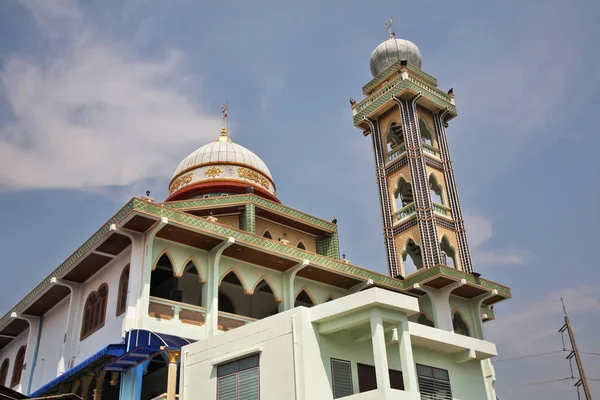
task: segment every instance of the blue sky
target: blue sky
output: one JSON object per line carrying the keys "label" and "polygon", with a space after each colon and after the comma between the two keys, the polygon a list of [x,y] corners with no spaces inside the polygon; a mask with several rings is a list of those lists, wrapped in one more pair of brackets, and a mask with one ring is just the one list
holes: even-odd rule
{"label": "blue sky", "polygon": [[[561,0],[485,2],[468,1],[440,2],[276,1],[234,2],[83,0],[79,2],[0,2],[0,188],[2,269],[5,275],[0,284],[0,311],[6,311],[61,262],[132,196],[141,196],[148,188],[159,201],[166,197],[168,181],[180,159],[218,135],[220,105],[229,100],[231,138],[257,153],[271,168],[282,203],[324,218],[338,217],[342,250],[353,263],[385,273],[386,267],[370,142],[353,126],[348,98],[362,99],[361,86],[370,80],[369,54],[387,35],[383,22],[393,15],[397,36],[413,41],[421,49],[424,70],[437,77],[442,89],[454,88],[459,114],[447,131],[475,268],[490,279],[512,287],[514,298],[496,307],[497,321],[486,324],[489,338],[498,344],[500,359],[560,349],[560,295],[565,297],[582,351],[600,353],[600,303],[597,243],[599,182],[597,115],[600,88],[598,2]],[[497,364],[499,399],[574,398],[573,381],[517,388],[508,387],[570,376],[564,353]],[[583,355],[588,378],[600,379],[600,356]],[[600,381],[590,382],[594,395],[600,396]]]}

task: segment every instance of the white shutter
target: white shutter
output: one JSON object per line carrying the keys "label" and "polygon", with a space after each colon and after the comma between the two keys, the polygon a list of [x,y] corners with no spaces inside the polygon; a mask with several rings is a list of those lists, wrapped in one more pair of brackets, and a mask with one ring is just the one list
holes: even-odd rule
{"label": "white shutter", "polygon": [[244,370],[239,372],[238,377],[238,400],[259,400],[259,371],[258,366],[250,369]]}
{"label": "white shutter", "polygon": [[236,396],[237,392],[237,374],[236,373],[218,378],[218,385],[217,400],[237,400]]}
{"label": "white shutter", "polygon": [[352,395],[353,393],[352,375],[351,364],[349,361],[334,359],[332,357],[331,362],[332,388],[334,399]]}

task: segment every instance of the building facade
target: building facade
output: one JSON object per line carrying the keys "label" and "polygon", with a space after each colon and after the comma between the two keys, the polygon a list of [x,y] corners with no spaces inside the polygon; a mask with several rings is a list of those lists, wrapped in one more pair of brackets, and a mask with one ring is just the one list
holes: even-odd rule
{"label": "building facade", "polygon": [[169,185],[170,196],[161,204],[148,197],[132,199],[0,320],[0,383],[31,396],[70,392],[87,399],[211,399],[227,400],[244,399],[494,399],[495,374],[490,359],[496,355],[495,345],[485,340],[483,322],[494,319],[492,305],[511,296],[509,288],[482,278],[473,271],[444,129],[456,112],[453,95],[438,90],[436,80],[421,70],[420,50],[412,43],[390,36],[371,56],[372,81],[363,88],[366,98],[358,103],[351,101],[354,123],[372,141],[390,276],[364,270],[339,255],[337,224],[285,206],[278,200],[274,178],[265,163],[249,150],[231,141],[224,127],[217,139],[192,153],[179,164]]}

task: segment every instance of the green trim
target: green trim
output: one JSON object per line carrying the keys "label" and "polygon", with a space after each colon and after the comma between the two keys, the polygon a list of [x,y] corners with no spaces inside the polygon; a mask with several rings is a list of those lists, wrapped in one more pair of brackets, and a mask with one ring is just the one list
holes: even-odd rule
{"label": "green trim", "polygon": [[263,198],[259,196],[251,194],[233,195],[222,197],[218,197],[203,199],[196,199],[181,201],[161,203],[165,209],[183,210],[197,208],[205,208],[215,206],[240,204],[252,203],[265,209],[280,213],[331,232],[337,232],[337,225],[333,223],[283,205]]}
{"label": "green trim", "polygon": [[325,256],[331,258],[338,260],[340,259],[340,252],[339,247],[338,234],[336,233],[331,236],[320,236],[316,237],[316,247],[317,253]]}
{"label": "green trim", "polygon": [[405,89],[410,89],[416,92],[422,92],[423,97],[433,102],[443,109],[447,108],[452,113],[456,115],[456,107],[450,102],[451,97],[438,89],[430,86],[410,76],[404,79],[400,75],[398,77],[362,102],[356,105],[355,108],[358,112],[353,118],[354,122],[358,123],[365,117],[373,112],[385,103],[392,99],[392,96],[397,95]]}
{"label": "green trim", "polygon": [[471,274],[452,268],[440,265],[426,269],[422,269],[407,277],[403,282],[406,288],[412,287],[415,284],[424,281],[437,275],[443,275],[457,279],[465,279],[470,285],[478,286],[490,291],[496,289],[500,295],[507,297],[512,297],[511,295],[510,288],[481,278],[476,278]]}
{"label": "green trim", "polygon": [[255,205],[252,203],[247,203],[242,217],[244,218],[239,221],[243,221],[244,226],[243,229],[244,230],[251,233],[256,233]]}
{"label": "green trim", "polygon": [[110,226],[124,219],[127,215],[133,211],[135,201],[133,198],[123,207],[106,223],[86,241],[72,254],[17,304],[5,315],[0,320],[0,326],[3,326],[10,318],[11,312],[20,312],[27,306],[29,302],[43,291],[50,285],[50,281],[52,277],[58,277],[66,271],[90,249],[100,241],[110,230]]}
{"label": "green trim", "polygon": [[[362,90],[364,95],[367,95],[371,90],[391,76],[400,66],[401,62],[402,61],[398,60],[381,73],[381,74],[374,78],[365,85],[363,86]],[[419,68],[413,65],[409,64],[407,66],[408,70],[418,76],[430,82],[437,87],[438,82],[436,78],[426,73]]]}
{"label": "green trim", "polygon": [[494,310],[492,310],[485,306],[482,306],[480,309],[480,315],[485,314],[487,314],[489,320],[495,320],[496,318]]}

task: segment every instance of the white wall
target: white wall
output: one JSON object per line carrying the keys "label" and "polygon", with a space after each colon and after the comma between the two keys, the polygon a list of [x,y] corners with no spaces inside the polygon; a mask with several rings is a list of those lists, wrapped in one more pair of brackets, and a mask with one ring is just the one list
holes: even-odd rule
{"label": "white wall", "polygon": [[454,361],[451,355],[446,354],[419,347],[413,347],[413,354],[415,363],[443,369],[449,371],[450,383],[454,400],[478,400],[484,398],[486,391],[482,367],[480,361],[474,360],[459,364]]}
{"label": "white wall", "polygon": [[66,329],[67,315],[69,306],[70,294],[58,304],[46,313],[43,317],[40,340],[33,378],[31,391],[35,391],[46,383],[58,376],[59,368],[59,362],[61,358],[61,353],[63,349],[63,340]]}
{"label": "white wall", "polygon": [[[0,351],[0,364],[5,358],[9,358],[9,368],[6,382],[6,386],[10,387],[15,361],[16,355],[20,347],[27,344],[29,330],[28,328],[15,339],[1,350]],[[23,388],[27,387],[28,382],[26,382],[29,374],[27,372],[31,369],[31,365],[26,365],[21,376],[21,382],[11,389],[19,391]],[[34,349],[27,348],[26,353],[34,351]]]}
{"label": "white wall", "polygon": [[116,309],[118,293],[118,287],[120,276],[124,268],[130,261],[130,250],[124,252],[113,260],[82,285],[82,305],[92,291],[97,291],[101,284],[106,283],[109,289],[105,322],[104,326],[81,341],[79,340],[82,325],[83,307],[81,307],[79,312],[72,325],[71,337],[78,341],[75,348],[75,365],[86,359],[107,345],[112,344],[121,343],[123,338],[122,323],[125,314],[116,317]]}

